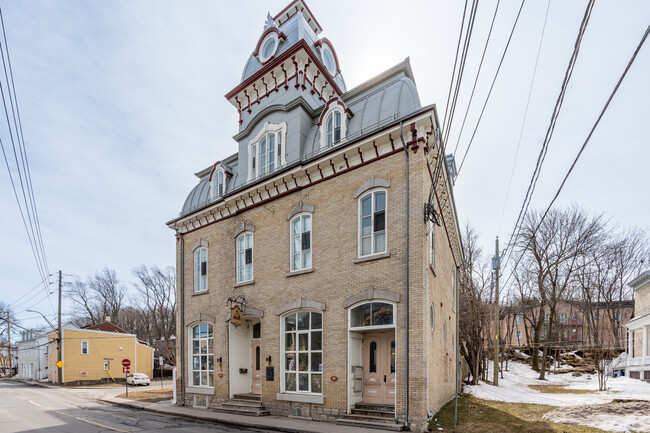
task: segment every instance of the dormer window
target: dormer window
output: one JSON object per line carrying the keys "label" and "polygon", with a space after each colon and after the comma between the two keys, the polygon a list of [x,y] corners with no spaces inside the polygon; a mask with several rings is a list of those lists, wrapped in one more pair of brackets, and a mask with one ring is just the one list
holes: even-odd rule
{"label": "dormer window", "polygon": [[329,147],[337,144],[345,140],[347,129],[347,121],[348,117],[352,117],[351,111],[345,107],[344,103],[338,98],[332,98],[327,104],[322,113],[318,124],[320,128],[320,144],[321,148]]}
{"label": "dormer window", "polygon": [[341,138],[341,111],[337,110],[330,113],[326,121],[326,129],[327,133],[326,142],[328,146],[335,144],[340,142]]}
{"label": "dormer window", "polygon": [[286,123],[276,124],[271,124],[267,122],[262,129],[249,144],[249,160],[248,181],[272,172],[286,163],[285,156],[285,147]]}
{"label": "dormer window", "polygon": [[225,175],[223,170],[219,170],[214,173],[212,183],[212,197],[215,198],[222,197],[225,190]]}

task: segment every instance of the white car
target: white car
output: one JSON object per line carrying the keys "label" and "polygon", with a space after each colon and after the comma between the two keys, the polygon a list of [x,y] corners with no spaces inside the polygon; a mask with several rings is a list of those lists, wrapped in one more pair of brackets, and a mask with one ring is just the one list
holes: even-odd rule
{"label": "white car", "polygon": [[141,385],[150,385],[150,378],[146,374],[140,373],[135,373],[133,374],[129,374],[127,377],[127,384],[134,385],[134,386]]}

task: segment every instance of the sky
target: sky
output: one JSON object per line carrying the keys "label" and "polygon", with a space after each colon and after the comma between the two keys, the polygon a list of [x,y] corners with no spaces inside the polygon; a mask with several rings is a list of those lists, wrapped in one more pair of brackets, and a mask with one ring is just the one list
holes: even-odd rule
{"label": "sky", "polygon": [[[286,6],[289,0],[221,2],[214,1],[78,0],[12,2],[0,0],[49,272],[63,271],[65,281],[95,273],[106,267],[115,269],[121,281],[130,288],[135,281],[131,270],[141,265],[172,266],[175,261],[175,235],[164,223],[177,216],[188,193],[198,180],[193,174],[236,151],[237,113],[223,96],[240,83],[241,73],[262,32],[267,13],[274,15]],[[587,1],[527,0],[490,99],[454,189],[459,220],[478,228],[485,253],[491,256],[497,234],[504,246],[518,215],[555,104]],[[441,121],[444,116],[464,1],[413,1],[306,0],[335,48],[348,90],[409,57],[422,104],[436,103]],[[648,230],[650,171],[647,130],[650,108],[650,42],[643,47],[557,201],[559,208],[577,204],[592,214],[604,214],[622,228],[637,227]],[[546,208],[650,22],[650,2],[599,0],[595,5],[531,206],[534,210]],[[0,168],[0,223],[5,229],[0,251],[0,301],[11,305],[24,326],[35,326],[43,321],[30,308],[53,318],[57,298],[40,289],[20,300],[40,279],[5,166]],[[479,6],[457,109],[447,146],[449,153],[458,145],[456,157],[460,166],[521,2],[502,0],[463,135],[457,138],[496,3],[485,0]],[[530,87],[547,8],[548,16],[534,82]],[[9,143],[7,124],[0,118],[0,139]],[[71,302],[64,300],[63,313],[72,314]],[[132,290],[126,301],[138,302]],[[525,124],[524,120],[529,92],[531,96]]]}

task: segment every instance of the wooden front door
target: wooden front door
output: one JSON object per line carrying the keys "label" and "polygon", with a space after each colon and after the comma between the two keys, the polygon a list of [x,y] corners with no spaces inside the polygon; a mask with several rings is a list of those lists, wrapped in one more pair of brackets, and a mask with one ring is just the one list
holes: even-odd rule
{"label": "wooden front door", "polygon": [[251,393],[256,394],[261,394],[261,355],[260,340],[252,340],[252,372]]}
{"label": "wooden front door", "polygon": [[375,333],[368,333],[364,334],[363,348],[363,365],[364,369],[363,378],[363,403],[388,404],[394,404],[395,400],[395,342],[394,331],[389,332]]}

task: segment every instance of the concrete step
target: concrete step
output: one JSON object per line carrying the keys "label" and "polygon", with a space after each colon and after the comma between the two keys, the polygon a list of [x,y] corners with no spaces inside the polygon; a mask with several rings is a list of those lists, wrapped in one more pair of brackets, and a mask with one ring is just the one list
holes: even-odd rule
{"label": "concrete step", "polygon": [[222,405],[220,405],[210,409],[217,412],[226,413],[230,413],[243,415],[254,416],[265,416],[270,415],[270,412],[262,407],[262,408],[235,407],[229,407]]}
{"label": "concrete step", "polygon": [[260,401],[261,401],[261,394],[243,393],[241,394],[235,394],[233,395],[233,399],[239,400]]}
{"label": "concrete step", "polygon": [[381,410],[365,408],[359,408],[353,407],[351,410],[351,414],[358,415],[364,415],[378,417],[391,418],[395,418],[395,411]]}
{"label": "concrete step", "polygon": [[376,422],[370,421],[356,420],[352,419],[340,418],[336,420],[336,424],[352,426],[369,428],[377,430],[398,431],[403,431],[404,427],[403,425],[395,423]]}
{"label": "concrete step", "polygon": [[393,417],[373,416],[358,414],[346,414],[343,418],[347,420],[357,420],[364,421],[381,423],[394,424],[398,421]]}
{"label": "concrete step", "polygon": [[264,408],[264,404],[260,401],[244,400],[234,399],[230,399],[221,404],[224,406],[235,407],[261,408]]}

